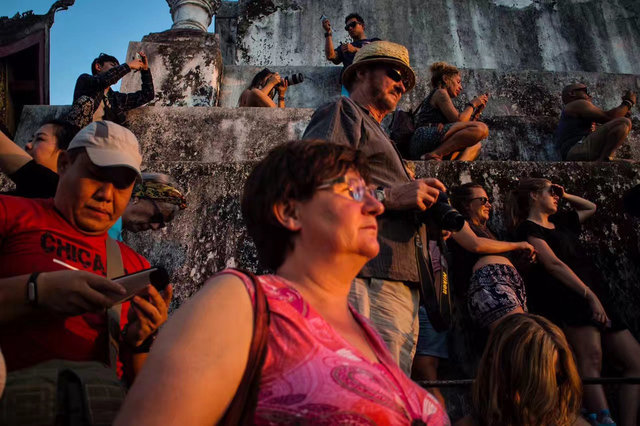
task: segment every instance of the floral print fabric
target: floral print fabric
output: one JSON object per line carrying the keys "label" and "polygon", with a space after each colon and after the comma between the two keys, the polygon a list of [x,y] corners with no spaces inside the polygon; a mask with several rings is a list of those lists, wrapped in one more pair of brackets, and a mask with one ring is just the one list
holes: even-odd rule
{"label": "floral print fabric", "polygon": [[[274,275],[266,275],[257,277],[266,294],[271,313],[267,356],[263,367],[255,420],[255,424],[298,424],[401,425],[411,424],[450,425],[448,417],[435,398],[408,378],[393,361],[382,340],[365,318],[360,315],[350,306],[351,312],[362,327],[379,362],[374,364],[345,340],[303,299],[301,295],[282,278]],[[245,275],[233,270],[227,270],[222,273],[230,273],[242,279],[253,301],[254,291],[252,282]]]}

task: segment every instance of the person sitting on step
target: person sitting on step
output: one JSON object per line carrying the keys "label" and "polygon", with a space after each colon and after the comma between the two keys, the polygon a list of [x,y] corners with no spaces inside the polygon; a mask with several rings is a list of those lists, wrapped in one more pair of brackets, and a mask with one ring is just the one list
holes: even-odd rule
{"label": "person sitting on step", "polygon": [[615,152],[625,141],[632,127],[632,122],[627,116],[631,109],[636,104],[636,96],[635,92],[627,91],[622,97],[622,102],[618,107],[605,111],[595,106],[585,84],[577,83],[566,86],[562,91],[562,101],[564,106],[557,129],[554,135],[554,140],[563,160],[574,161],[594,161],[601,162],[611,160]]}
{"label": "person sitting on step", "polygon": [[468,103],[462,111],[458,111],[451,100],[461,94],[462,90],[460,72],[455,66],[442,62],[436,62],[430,66],[432,89],[415,113],[415,126],[416,130],[411,139],[409,149],[411,159],[439,160],[446,159],[465,161],[474,161],[478,156],[481,149],[481,141],[488,137],[489,131],[487,125],[476,120],[488,101],[488,93],[477,96]]}
{"label": "person sitting on step", "polygon": [[[238,107],[258,107],[285,108],[285,96],[288,86],[288,81],[280,76],[279,73],[270,71],[268,68],[265,68],[255,75],[249,87],[243,91],[239,99]],[[278,105],[272,100],[277,92],[278,96]]]}

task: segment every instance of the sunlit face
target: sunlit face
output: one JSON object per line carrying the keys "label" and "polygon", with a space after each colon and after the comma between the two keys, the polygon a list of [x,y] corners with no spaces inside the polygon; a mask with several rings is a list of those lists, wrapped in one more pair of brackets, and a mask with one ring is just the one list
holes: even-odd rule
{"label": "sunlit face", "polygon": [[401,74],[399,69],[396,69],[390,65],[381,65],[365,71],[364,78],[364,82],[367,86],[367,93],[371,101],[379,110],[389,112],[393,111],[406,90],[402,80],[396,81],[394,78]]}
{"label": "sunlit face", "polygon": [[369,192],[365,192],[361,201],[354,200],[350,193],[350,188],[364,184],[357,172],[349,171],[345,176],[347,182],[334,184],[324,189],[318,189],[312,198],[306,202],[300,203],[299,210],[300,230],[295,245],[300,244],[307,249],[324,253],[328,256],[349,255],[361,257],[363,262],[376,256],[379,252],[377,216],[383,212],[384,208]]}
{"label": "sunlit face", "polygon": [[475,223],[486,223],[489,219],[492,206],[488,196],[485,190],[481,188],[472,188],[471,198],[468,205],[468,212],[470,220]]}
{"label": "sunlit face", "polygon": [[129,203],[123,215],[123,228],[134,233],[145,231],[150,229],[157,230],[164,228],[174,217],[178,207],[170,203],[154,201],[156,200],[134,198]]}
{"label": "sunlit face", "polygon": [[364,28],[363,24],[359,22],[356,18],[352,18],[348,20],[345,26],[350,37],[354,40],[359,40],[364,34]]}
{"label": "sunlit face", "polygon": [[549,214],[553,214],[557,212],[559,200],[559,196],[551,191],[551,184],[549,181],[544,188],[536,193],[532,194],[533,201],[534,205],[538,206],[542,212]]}
{"label": "sunlit face", "polygon": [[73,226],[83,233],[90,235],[98,235],[107,231],[123,213],[129,201],[137,173],[127,167],[98,167],[91,162],[86,152],[80,153],[73,163],[69,162],[69,155],[65,152],[61,152],[58,170],[60,177],[59,183],[54,201],[56,207],[69,222]]}
{"label": "sunlit face", "polygon": [[57,162],[60,151],[58,148],[58,141],[55,133],[58,127],[54,124],[45,124],[38,129],[34,134],[32,138],[25,146],[25,151],[33,158],[36,163],[46,167],[55,172],[57,172]]}
{"label": "sunlit face", "polygon": [[452,76],[445,76],[444,79],[446,85],[446,89],[450,97],[453,98],[459,96],[462,91],[461,79],[460,74],[456,74]]}

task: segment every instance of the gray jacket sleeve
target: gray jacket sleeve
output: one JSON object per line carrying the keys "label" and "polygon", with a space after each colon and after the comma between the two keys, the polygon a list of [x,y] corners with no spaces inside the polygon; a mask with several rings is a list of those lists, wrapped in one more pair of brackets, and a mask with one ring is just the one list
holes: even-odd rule
{"label": "gray jacket sleeve", "polygon": [[321,139],[336,143],[349,145],[355,148],[359,147],[362,134],[362,112],[358,110],[359,107],[345,98],[339,100],[319,107],[314,113],[303,135],[303,139]]}

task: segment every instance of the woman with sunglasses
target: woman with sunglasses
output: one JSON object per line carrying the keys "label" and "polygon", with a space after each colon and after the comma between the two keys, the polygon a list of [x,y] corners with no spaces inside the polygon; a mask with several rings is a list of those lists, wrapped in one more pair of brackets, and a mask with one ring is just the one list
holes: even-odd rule
{"label": "woman with sunglasses", "polygon": [[[562,327],[576,355],[579,371],[583,377],[600,377],[604,345],[608,359],[623,370],[623,376],[638,376],[640,372],[640,345],[632,335],[610,299],[607,284],[592,260],[586,255],[579,238],[580,224],[595,213],[596,205],[586,199],[567,193],[561,186],[540,178],[520,179],[517,189],[512,192],[507,204],[510,224],[517,232],[518,237],[527,239],[537,250],[539,262],[525,274],[529,305],[532,312],[545,316]],[[592,420],[600,424],[613,424],[602,385],[587,385],[584,391],[584,406]],[[620,388],[620,420],[622,425],[635,425],[640,398],[640,390],[638,385],[627,385]],[[560,199],[569,202],[571,210],[567,212],[557,212]]]}
{"label": "woman with sunglasses", "polygon": [[[448,417],[435,398],[408,378],[393,359],[382,339],[369,322],[347,302],[352,282],[365,263],[379,253],[377,217],[385,210],[368,185],[368,169],[365,155],[351,147],[319,141],[294,141],[275,148],[254,169],[246,181],[241,203],[243,216],[262,263],[276,274],[258,276],[254,282],[241,271],[226,270],[210,279],[200,291],[174,314],[159,336],[143,370],[128,394],[116,425],[210,425],[219,422],[238,389],[246,367],[254,327],[255,295],[258,287],[265,293],[270,313],[266,357],[260,367],[259,385],[253,388],[257,396],[256,405],[245,409],[249,414],[246,424],[410,424],[449,425]],[[175,368],[176,362],[189,368]]]}
{"label": "woman with sunglasses", "polygon": [[472,182],[451,189],[451,203],[466,219],[465,227],[459,232],[454,232],[449,242],[452,256],[453,266],[450,270],[452,286],[458,300],[464,300],[468,313],[475,327],[493,329],[500,320],[508,315],[527,312],[527,299],[523,281],[516,269],[505,253],[521,250],[525,251],[528,259],[533,259],[536,250],[526,241],[514,242],[499,241],[487,225],[491,211],[491,203],[485,190],[481,185]]}
{"label": "woman with sunglasses", "polygon": [[465,161],[474,161],[478,156],[481,149],[481,141],[488,137],[489,129],[483,122],[475,121],[484,108],[488,100],[487,93],[475,97],[459,112],[453,104],[452,99],[458,97],[462,91],[460,72],[455,66],[442,62],[437,62],[431,65],[431,83],[432,89],[414,114],[414,120],[416,129],[410,141],[409,149],[410,159],[440,160],[447,159]]}

